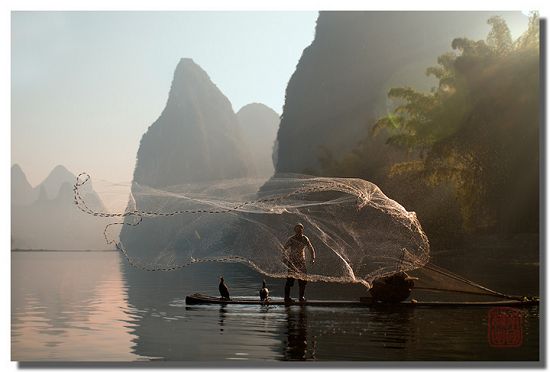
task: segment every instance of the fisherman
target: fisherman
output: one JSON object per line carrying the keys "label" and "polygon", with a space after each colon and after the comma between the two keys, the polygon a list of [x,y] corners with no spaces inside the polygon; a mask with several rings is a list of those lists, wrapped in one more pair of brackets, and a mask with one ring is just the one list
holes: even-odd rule
{"label": "fisherman", "polygon": [[305,275],[307,275],[306,264],[305,247],[309,249],[311,257],[311,264],[314,264],[316,255],[315,251],[308,237],[303,235],[304,227],[301,223],[297,223],[294,228],[295,235],[291,236],[284,245],[285,253],[285,262],[288,268],[288,274],[285,286],[285,302],[294,302],[290,297],[290,291],[294,283],[296,277],[298,279],[299,289],[299,301],[303,302],[306,301],[305,296],[305,288],[306,284]]}

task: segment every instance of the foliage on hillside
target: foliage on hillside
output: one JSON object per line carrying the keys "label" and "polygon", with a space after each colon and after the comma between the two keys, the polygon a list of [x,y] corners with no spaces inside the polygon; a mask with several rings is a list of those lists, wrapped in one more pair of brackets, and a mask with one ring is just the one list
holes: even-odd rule
{"label": "foliage on hillside", "polygon": [[[395,180],[406,177],[424,185],[424,194],[428,193],[427,188],[450,187],[459,211],[464,229],[470,232],[515,232],[538,231],[539,177],[539,22],[538,15],[534,13],[530,17],[527,31],[514,41],[504,20],[499,17],[492,17],[487,22],[492,27],[486,39],[476,41],[459,37],[452,41],[453,52],[440,55],[437,66],[427,68],[427,74],[439,79],[438,87],[427,93],[408,87],[391,88],[388,95],[395,103],[394,110],[374,123],[371,135],[384,134],[387,146],[400,149],[409,156],[410,161],[396,161],[385,172]],[[362,156],[368,150],[360,145],[338,161],[331,160],[330,169],[341,168],[358,175],[364,173],[364,163],[371,161]]]}

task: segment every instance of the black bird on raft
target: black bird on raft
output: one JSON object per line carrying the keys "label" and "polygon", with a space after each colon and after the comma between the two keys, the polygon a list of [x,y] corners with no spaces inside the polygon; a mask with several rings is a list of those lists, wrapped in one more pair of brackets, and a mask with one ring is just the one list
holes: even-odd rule
{"label": "black bird on raft", "polygon": [[267,287],[266,286],[265,280],[263,280],[262,283],[262,287],[259,291],[260,299],[262,301],[267,301],[269,298],[269,291]]}
{"label": "black bird on raft", "polygon": [[219,289],[220,295],[222,299],[226,300],[230,300],[230,297],[228,288],[224,282],[224,279],[222,275],[220,278]]}

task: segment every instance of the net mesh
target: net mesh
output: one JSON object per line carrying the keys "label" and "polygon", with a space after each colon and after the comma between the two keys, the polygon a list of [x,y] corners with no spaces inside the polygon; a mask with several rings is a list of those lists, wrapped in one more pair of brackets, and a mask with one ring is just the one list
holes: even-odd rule
{"label": "net mesh", "polygon": [[430,262],[418,269],[411,272],[410,274],[417,278],[417,282],[414,287],[417,290],[433,292],[440,294],[444,292],[451,294],[455,297],[472,299],[472,296],[479,296],[505,298],[511,300],[526,300],[531,298],[520,295],[513,295],[497,291],[481,284],[468,279]]}
{"label": "net mesh", "polygon": [[[387,197],[376,185],[361,179],[316,177],[292,174],[279,174],[269,179],[238,179],[226,181],[178,185],[162,188],[154,188],[133,183],[127,210],[122,213],[107,213],[91,210],[78,190],[91,178],[84,173],[78,176],[74,189],[75,203],[82,211],[96,216],[116,219],[106,225],[105,235],[108,242],[116,244],[131,264],[145,270],[175,270],[197,262],[219,261],[244,263],[265,275],[282,278],[288,276],[313,281],[362,283],[367,286],[376,278],[397,272],[411,270],[424,266],[429,261],[429,243],[414,212],[409,212],[397,202]],[[286,245],[296,223],[301,223],[316,253],[314,264],[308,248],[304,246],[304,257]],[[114,227],[123,226],[118,240]]]}

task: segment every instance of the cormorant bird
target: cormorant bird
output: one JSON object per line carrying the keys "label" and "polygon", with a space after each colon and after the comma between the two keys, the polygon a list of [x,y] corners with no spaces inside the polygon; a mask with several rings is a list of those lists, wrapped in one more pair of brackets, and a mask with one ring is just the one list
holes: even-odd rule
{"label": "cormorant bird", "polygon": [[269,291],[267,287],[266,286],[265,280],[264,279],[262,283],[262,287],[259,291],[259,293],[261,301],[265,301],[268,300],[269,296]]}
{"label": "cormorant bird", "polygon": [[222,299],[226,300],[230,300],[230,296],[229,293],[228,288],[224,282],[224,280],[223,276],[220,277],[219,290],[220,294]]}

